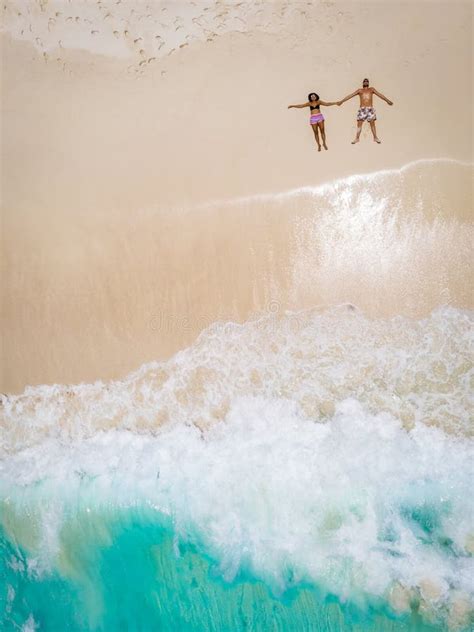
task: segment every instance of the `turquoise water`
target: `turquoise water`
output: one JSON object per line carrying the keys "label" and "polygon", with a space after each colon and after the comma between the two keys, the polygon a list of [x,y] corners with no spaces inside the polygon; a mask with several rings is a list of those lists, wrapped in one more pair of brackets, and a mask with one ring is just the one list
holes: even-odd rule
{"label": "turquoise water", "polygon": [[281,594],[276,594],[269,585],[253,576],[249,569],[242,569],[232,582],[223,582],[217,561],[208,557],[199,545],[178,541],[169,521],[151,511],[135,509],[120,511],[105,511],[92,516],[88,513],[78,514],[63,539],[62,546],[69,552],[60,569],[45,572],[39,577],[27,570],[31,558],[2,531],[2,576],[7,578],[1,590],[4,629],[20,629],[33,614],[34,625],[43,630],[62,630],[66,621],[68,630],[153,630],[193,632],[210,631],[318,631],[325,632],[345,630],[370,631],[396,631],[415,630],[427,632],[444,628],[424,623],[414,602],[411,616],[396,617],[383,600],[375,600],[362,608],[350,602],[343,603],[335,596],[327,593],[311,582],[293,582],[291,568],[287,569],[288,588]]}
{"label": "turquoise water", "polygon": [[298,313],[298,328],[281,316],[206,331],[195,345],[166,363],[150,363],[118,382],[29,388],[21,395],[4,398],[0,468],[1,624],[5,630],[217,632],[266,631],[466,631],[472,628],[474,609],[473,441],[470,434],[472,314],[445,306],[424,319],[368,319],[356,309],[342,307],[324,312]]}

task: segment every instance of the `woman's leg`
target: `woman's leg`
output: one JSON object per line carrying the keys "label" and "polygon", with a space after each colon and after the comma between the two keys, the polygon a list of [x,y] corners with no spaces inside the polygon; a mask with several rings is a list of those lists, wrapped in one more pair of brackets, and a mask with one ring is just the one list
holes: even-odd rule
{"label": "woman's leg", "polygon": [[312,124],[312,126],[316,142],[318,146],[318,151],[321,151],[321,146],[319,138],[318,128],[318,124]]}
{"label": "woman's leg", "polygon": [[322,139],[323,147],[327,150],[328,148],[326,144],[325,125],[324,121],[321,121],[318,125]]}

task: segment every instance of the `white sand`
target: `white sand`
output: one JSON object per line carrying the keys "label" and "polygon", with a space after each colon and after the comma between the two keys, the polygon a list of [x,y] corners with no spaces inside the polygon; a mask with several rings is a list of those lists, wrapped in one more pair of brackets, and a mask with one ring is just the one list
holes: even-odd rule
{"label": "white sand", "polygon": [[[457,163],[416,167],[409,177],[383,178],[370,194],[383,201],[394,185],[406,193],[398,216],[402,230],[386,222],[351,259],[358,233],[346,215],[336,232],[327,212],[320,215],[331,246],[345,254],[345,261],[319,257],[325,234],[318,233],[317,213],[310,203],[251,203],[196,208],[207,201],[281,192],[382,169],[396,169],[418,159],[445,158],[472,163],[472,6],[468,3],[193,3],[76,2],[8,2],[3,10],[2,61],[3,330],[4,340],[2,391],[18,391],[28,384],[115,378],[151,359],[163,358],[191,343],[202,328],[217,318],[242,320],[259,310],[293,308],[351,300],[372,314],[425,314],[442,301],[467,307],[471,302],[467,222],[472,206],[471,175]],[[305,110],[286,110],[289,103],[303,102],[313,89],[325,100],[339,99],[358,87],[364,75],[395,104],[376,103],[381,146],[374,144],[366,130],[358,147],[350,144],[355,128],[356,99],[339,108],[324,108],[330,151],[317,154]],[[420,198],[437,189],[432,206],[418,214]],[[365,236],[374,225],[365,216],[359,227]],[[365,212],[359,198],[355,219]]]}

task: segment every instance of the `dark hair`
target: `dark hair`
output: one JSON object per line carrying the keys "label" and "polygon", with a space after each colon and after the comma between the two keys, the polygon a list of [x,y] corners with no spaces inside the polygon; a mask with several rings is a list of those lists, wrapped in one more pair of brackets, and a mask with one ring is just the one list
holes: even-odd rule
{"label": "dark hair", "polygon": [[308,101],[311,101],[311,97],[314,95],[316,98],[316,100],[319,100],[319,95],[313,92],[308,95]]}
{"label": "dark hair", "polygon": [[363,83],[367,81],[369,83],[370,83],[368,78],[364,78],[363,81]]}

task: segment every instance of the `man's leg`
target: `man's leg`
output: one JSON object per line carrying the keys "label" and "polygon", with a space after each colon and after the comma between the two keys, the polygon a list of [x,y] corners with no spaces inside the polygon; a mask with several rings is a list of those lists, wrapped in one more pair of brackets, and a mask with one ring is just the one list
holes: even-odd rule
{"label": "man's leg", "polygon": [[371,130],[373,134],[374,141],[380,144],[382,142],[378,139],[377,135],[376,130],[375,120],[371,121],[370,120],[370,124]]}
{"label": "man's leg", "polygon": [[357,123],[357,131],[356,138],[353,140],[351,144],[355,144],[355,143],[359,142],[363,122],[362,120],[358,120]]}
{"label": "man's leg", "polygon": [[321,147],[319,138],[318,129],[318,124],[313,124],[312,127],[317,145],[318,145],[318,151],[321,151]]}

